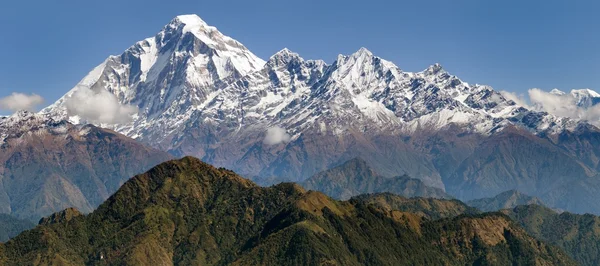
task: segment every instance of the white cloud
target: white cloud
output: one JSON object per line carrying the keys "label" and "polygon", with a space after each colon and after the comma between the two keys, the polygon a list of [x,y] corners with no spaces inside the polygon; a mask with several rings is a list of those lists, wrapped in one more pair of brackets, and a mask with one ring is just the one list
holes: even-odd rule
{"label": "white cloud", "polygon": [[528,91],[530,101],[534,109],[547,112],[555,115],[574,118],[578,118],[577,114],[580,108],[576,104],[575,100],[573,96],[569,94],[559,95],[544,91],[540,89],[535,88]]}
{"label": "white cloud", "polygon": [[66,103],[67,111],[70,116],[76,115],[88,121],[96,123],[115,124],[131,121],[132,115],[138,112],[138,107],[131,105],[120,104],[116,96],[105,90],[97,92],[86,88],[82,88],[78,90],[71,96],[66,99]]}
{"label": "white cloud", "polygon": [[528,91],[531,108],[538,111],[543,111],[559,116],[586,120],[596,125],[600,125],[600,105],[596,105],[589,107],[582,107],[577,105],[578,99],[574,97],[572,93],[561,94],[548,92],[535,88]]}
{"label": "white cloud", "polygon": [[34,111],[35,107],[43,103],[44,99],[40,95],[34,94],[27,95],[23,93],[14,92],[10,95],[2,98],[0,98],[0,109],[5,110],[15,111],[22,110]]}
{"label": "white cloud", "polygon": [[585,120],[595,125],[600,126],[600,103],[592,106],[577,104],[581,99],[577,99],[578,92],[589,93],[590,96],[597,97],[596,93],[590,90],[574,90],[570,93],[566,93],[556,89],[549,92],[536,88],[528,90],[527,96],[506,91],[499,92],[506,98],[513,101],[519,105],[532,110],[546,112],[557,116]]}
{"label": "white cloud", "polygon": [[291,136],[286,132],[286,130],[280,127],[274,126],[276,127],[272,127],[267,130],[266,135],[263,141],[264,144],[269,145],[274,145],[282,143],[286,143],[290,141],[291,140]]}

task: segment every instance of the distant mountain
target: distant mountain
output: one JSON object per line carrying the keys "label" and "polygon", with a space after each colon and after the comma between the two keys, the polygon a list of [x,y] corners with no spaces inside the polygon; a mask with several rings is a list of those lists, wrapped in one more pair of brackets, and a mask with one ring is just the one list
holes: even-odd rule
{"label": "distant mountain", "polygon": [[[569,94],[575,101],[577,106],[584,108],[589,108],[599,103],[600,103],[600,94],[590,89],[580,89],[578,90],[571,90]],[[566,95],[566,93],[557,89],[553,89],[550,93],[557,95]]]}
{"label": "distant mountain", "polygon": [[[510,127],[490,136],[475,142],[477,146],[453,168],[449,173],[443,177],[447,192],[464,201],[487,197],[492,197],[505,191],[515,189],[532,196],[537,196],[546,202],[544,195],[562,187],[595,174],[595,170],[586,165],[562,147],[548,140],[531,134],[527,131],[516,127]],[[462,145],[461,143],[455,144],[450,141],[450,145]],[[443,158],[448,155],[438,155]],[[565,196],[565,201],[569,198]]]}
{"label": "distant mountain", "polygon": [[600,265],[600,217],[588,214],[580,215],[564,212],[559,214],[548,208],[538,205],[528,205],[526,206],[518,206],[512,209],[503,210],[503,212],[519,223],[533,236],[550,244],[555,245],[561,248],[581,265]]}
{"label": "distant mountain", "polygon": [[470,215],[479,214],[480,211],[467,205],[460,201],[452,199],[443,199],[416,197],[412,198],[407,198],[391,193],[377,193],[373,194],[363,194],[352,198],[350,201],[359,201],[366,204],[370,204],[387,211],[398,211],[412,213],[429,220],[436,220],[444,218],[451,218],[466,214]]}
{"label": "distant mountain", "polygon": [[95,264],[112,265],[328,265],[443,265],[486,264],[511,265],[575,265],[562,251],[532,238],[502,214],[469,215],[431,221],[407,212],[385,210],[359,201],[347,202],[335,201],[318,192],[307,192],[297,185],[286,183],[267,188],[262,188],[228,170],[215,168],[189,156],[180,160],[167,162],[131,179],[93,213],[39,226],[18,236],[5,244],[0,244],[0,263],[10,265],[50,264],[71,265]]}
{"label": "distant mountain", "polygon": [[407,176],[389,177],[384,177],[375,172],[375,170],[369,166],[367,162],[359,158],[355,158],[333,168],[317,174],[301,183],[302,186],[307,189],[320,191],[334,198],[345,200],[349,199],[360,194],[373,193],[388,192],[407,197],[453,198],[441,189],[427,186],[421,180],[411,178]]}
{"label": "distant mountain", "polygon": [[[514,188],[556,207],[573,211],[600,213],[600,176],[600,130],[586,121],[556,116],[520,105],[489,86],[468,83],[451,74],[437,63],[419,72],[408,72],[364,48],[348,55],[340,55],[332,62],[305,59],[288,49],[283,49],[266,60],[260,59],[239,42],[225,35],[195,15],[177,16],[154,36],[136,43],[120,55],[108,57],[59,100],[40,113],[58,120],[67,119],[74,123],[95,123],[177,156],[192,155],[212,164],[233,169],[245,176],[270,183],[283,180],[299,182],[356,157],[364,158],[382,176],[411,176],[464,201],[493,196]],[[99,96],[112,99],[130,112],[127,121],[97,121],[77,108],[81,101]],[[598,102],[598,94],[590,90],[575,90],[570,93],[581,107],[588,107]],[[571,187],[591,186],[585,198]]]}
{"label": "distant mountain", "polygon": [[564,210],[575,213],[583,214],[587,213],[600,214],[600,205],[597,200],[600,194],[600,176],[598,175],[591,177],[578,179],[548,192],[545,194],[540,196],[547,205],[557,209]]}
{"label": "distant mountain", "polygon": [[491,212],[506,209],[511,209],[519,205],[529,205],[533,204],[542,206],[546,206],[540,199],[536,197],[532,197],[522,193],[516,190],[508,190],[510,191],[503,192],[492,198],[486,198],[468,201],[467,205],[474,207],[482,211],[487,212]]}
{"label": "distant mountain", "polygon": [[26,219],[37,223],[40,218],[69,207],[75,207],[84,212],[90,212],[112,194],[131,176],[144,171],[172,157],[168,154],[143,145],[118,133],[91,125],[74,125],[65,121],[58,121],[33,113],[22,111],[0,120],[0,213],[5,213],[21,219]]}
{"label": "distant mountain", "polygon": [[35,224],[29,221],[16,218],[6,214],[0,214],[0,242],[5,242],[11,238],[26,230],[34,228]]}

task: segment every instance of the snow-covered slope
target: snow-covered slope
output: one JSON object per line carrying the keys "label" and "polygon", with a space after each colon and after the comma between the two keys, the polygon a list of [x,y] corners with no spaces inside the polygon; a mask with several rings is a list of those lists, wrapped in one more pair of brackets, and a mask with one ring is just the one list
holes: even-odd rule
{"label": "snow-covered slope", "polygon": [[71,125],[63,120],[55,120],[49,117],[23,110],[24,111],[19,111],[9,116],[3,117],[0,118],[0,144],[4,144],[7,138],[15,137],[19,137],[25,134],[40,134],[44,132],[56,134],[66,134],[68,129]]}
{"label": "snow-covered slope", "polygon": [[[247,129],[254,126],[264,131],[265,127],[279,126],[286,129],[296,137],[301,133],[311,129],[343,134],[351,127],[372,133],[385,132],[413,133],[418,130],[438,130],[452,124],[459,124],[471,131],[483,134],[490,134],[508,125],[519,125],[534,133],[549,132],[560,132],[566,129],[572,130],[579,122],[528,110],[503,96],[488,86],[467,83],[448,73],[438,63],[421,72],[404,72],[392,63],[376,56],[366,49],[362,48],[355,53],[347,56],[341,55],[329,66],[322,61],[304,60],[297,54],[285,49],[271,57],[265,67],[242,78],[217,91],[211,101],[201,105],[195,119],[207,123],[233,122],[237,127]],[[223,118],[219,113],[226,114]]]}

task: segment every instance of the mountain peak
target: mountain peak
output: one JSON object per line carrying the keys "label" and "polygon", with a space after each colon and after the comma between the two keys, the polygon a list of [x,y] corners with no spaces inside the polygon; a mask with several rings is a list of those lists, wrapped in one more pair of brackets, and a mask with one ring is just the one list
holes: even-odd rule
{"label": "mountain peak", "polygon": [[37,114],[35,113],[30,111],[24,110],[19,110],[17,111],[11,115],[9,116],[11,117],[13,117],[18,118],[16,117],[22,118],[34,116]]}
{"label": "mountain peak", "polygon": [[47,225],[59,223],[67,222],[75,218],[83,215],[78,209],[71,207],[59,212],[57,212],[47,217],[41,218],[38,224],[41,225]]}
{"label": "mountain peak", "polygon": [[360,49],[353,53],[349,55],[347,55],[339,54],[337,59],[336,61],[338,65],[344,64],[348,62],[363,62],[369,60],[373,57],[374,57],[373,53],[366,48],[365,47],[361,47]]}
{"label": "mountain peak", "polygon": [[571,90],[570,94],[574,99],[576,103],[577,106],[585,108],[589,108],[596,105],[600,102],[600,94],[593,90],[589,89],[578,89],[576,90]]}
{"label": "mountain peak", "polygon": [[190,26],[196,26],[207,25],[206,22],[201,19],[198,15],[194,14],[188,14],[184,15],[180,15],[174,18],[172,22],[177,22]]}
{"label": "mountain peak", "polygon": [[366,48],[365,47],[361,47],[360,49],[353,54],[351,55],[355,57],[366,56],[370,57],[373,56],[373,53]]}
{"label": "mountain peak", "polygon": [[257,186],[249,180],[243,178],[230,171],[223,168],[217,168],[200,160],[200,159],[190,156],[182,157],[184,158],[167,161],[157,165],[143,174],[136,176],[122,187],[144,185],[150,184],[155,187],[163,183],[168,179],[173,179],[179,175],[186,174],[210,181],[203,184],[210,185],[226,180],[242,187],[252,187]]}
{"label": "mountain peak", "polygon": [[287,48],[284,48],[269,58],[268,63],[272,65],[285,65],[291,62],[291,61],[302,60],[302,59],[299,55],[299,54],[293,52]]}
{"label": "mountain peak", "polygon": [[555,88],[554,90],[553,88],[550,92],[551,94],[558,95],[563,95],[566,93],[560,90]]}
{"label": "mountain peak", "polygon": [[437,74],[445,72],[445,71],[441,65],[442,64],[436,63],[435,64],[428,67],[424,72],[428,75],[437,75]]}
{"label": "mountain peak", "polygon": [[[153,37],[149,37],[134,44],[119,56],[111,56],[91,72],[70,91],[55,103],[42,112],[56,119],[69,119],[76,123],[87,123],[94,120],[99,108],[84,106],[77,112],[67,112],[68,103],[82,102],[72,100],[75,93],[90,90],[95,86],[106,88],[104,95],[109,97],[117,106],[137,107],[140,112],[130,121],[111,125],[110,128],[135,137],[143,135],[140,128],[130,127],[135,123],[142,123],[146,125],[154,125],[162,131],[173,130],[159,125],[184,112],[190,113],[201,104],[209,100],[209,96],[214,92],[217,84],[224,84],[225,79],[237,79],[247,74],[261,69],[265,63],[239,42],[221,33],[214,27],[207,25],[198,15],[182,15],[176,17]],[[100,97],[98,93],[80,93],[81,98]],[[161,132],[156,135],[169,136],[167,132]]]}
{"label": "mountain peak", "polygon": [[57,124],[51,119],[40,114],[34,113],[24,110],[20,110],[9,116],[0,118],[0,144],[4,143],[7,138],[16,136],[20,136],[24,133],[32,131],[34,129],[43,128]]}
{"label": "mountain peak", "polygon": [[275,54],[274,56],[283,55],[296,55],[298,54],[293,52],[287,48],[284,48],[282,49],[276,53]]}
{"label": "mountain peak", "polygon": [[49,122],[49,121],[53,120],[43,115],[24,110],[20,110],[11,115],[7,117],[3,117],[0,121],[0,132],[3,129],[13,132],[21,128],[24,131],[31,129],[33,127],[39,126]]}
{"label": "mountain peak", "polygon": [[600,94],[593,90],[589,89],[580,89],[574,90],[576,89],[572,90],[571,89],[571,94],[575,96],[575,97],[580,96],[599,97],[600,97]]}
{"label": "mountain peak", "polygon": [[174,31],[180,31],[184,33],[191,32],[195,34],[195,35],[204,32],[203,34],[208,34],[214,32],[219,32],[215,27],[209,25],[197,15],[193,14],[189,14],[187,15],[180,15],[172,19],[170,23],[165,26],[162,30],[167,32]]}

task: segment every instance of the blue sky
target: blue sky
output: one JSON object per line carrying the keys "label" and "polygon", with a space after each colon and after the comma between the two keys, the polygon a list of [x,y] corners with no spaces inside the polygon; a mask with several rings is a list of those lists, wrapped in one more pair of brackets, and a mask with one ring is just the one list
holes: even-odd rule
{"label": "blue sky", "polygon": [[1,36],[0,43],[0,98],[14,92],[37,93],[45,98],[46,104],[50,104],[69,90],[95,66],[112,54],[119,54],[137,41],[155,34],[176,15],[195,13],[224,33],[238,40],[263,59],[286,47],[298,53],[306,59],[323,59],[331,63],[338,54],[349,54],[364,46],[377,55],[393,62],[406,71],[419,71],[436,62],[441,63],[444,68],[467,82],[491,85],[497,89],[524,93],[531,88],[570,90],[574,88],[600,89],[600,35],[598,30],[600,21],[598,1],[487,1],[478,0],[380,1],[376,0],[364,1],[258,1],[190,1],[123,0],[83,1],[79,0],[39,1],[20,0],[3,2],[0,11]]}

